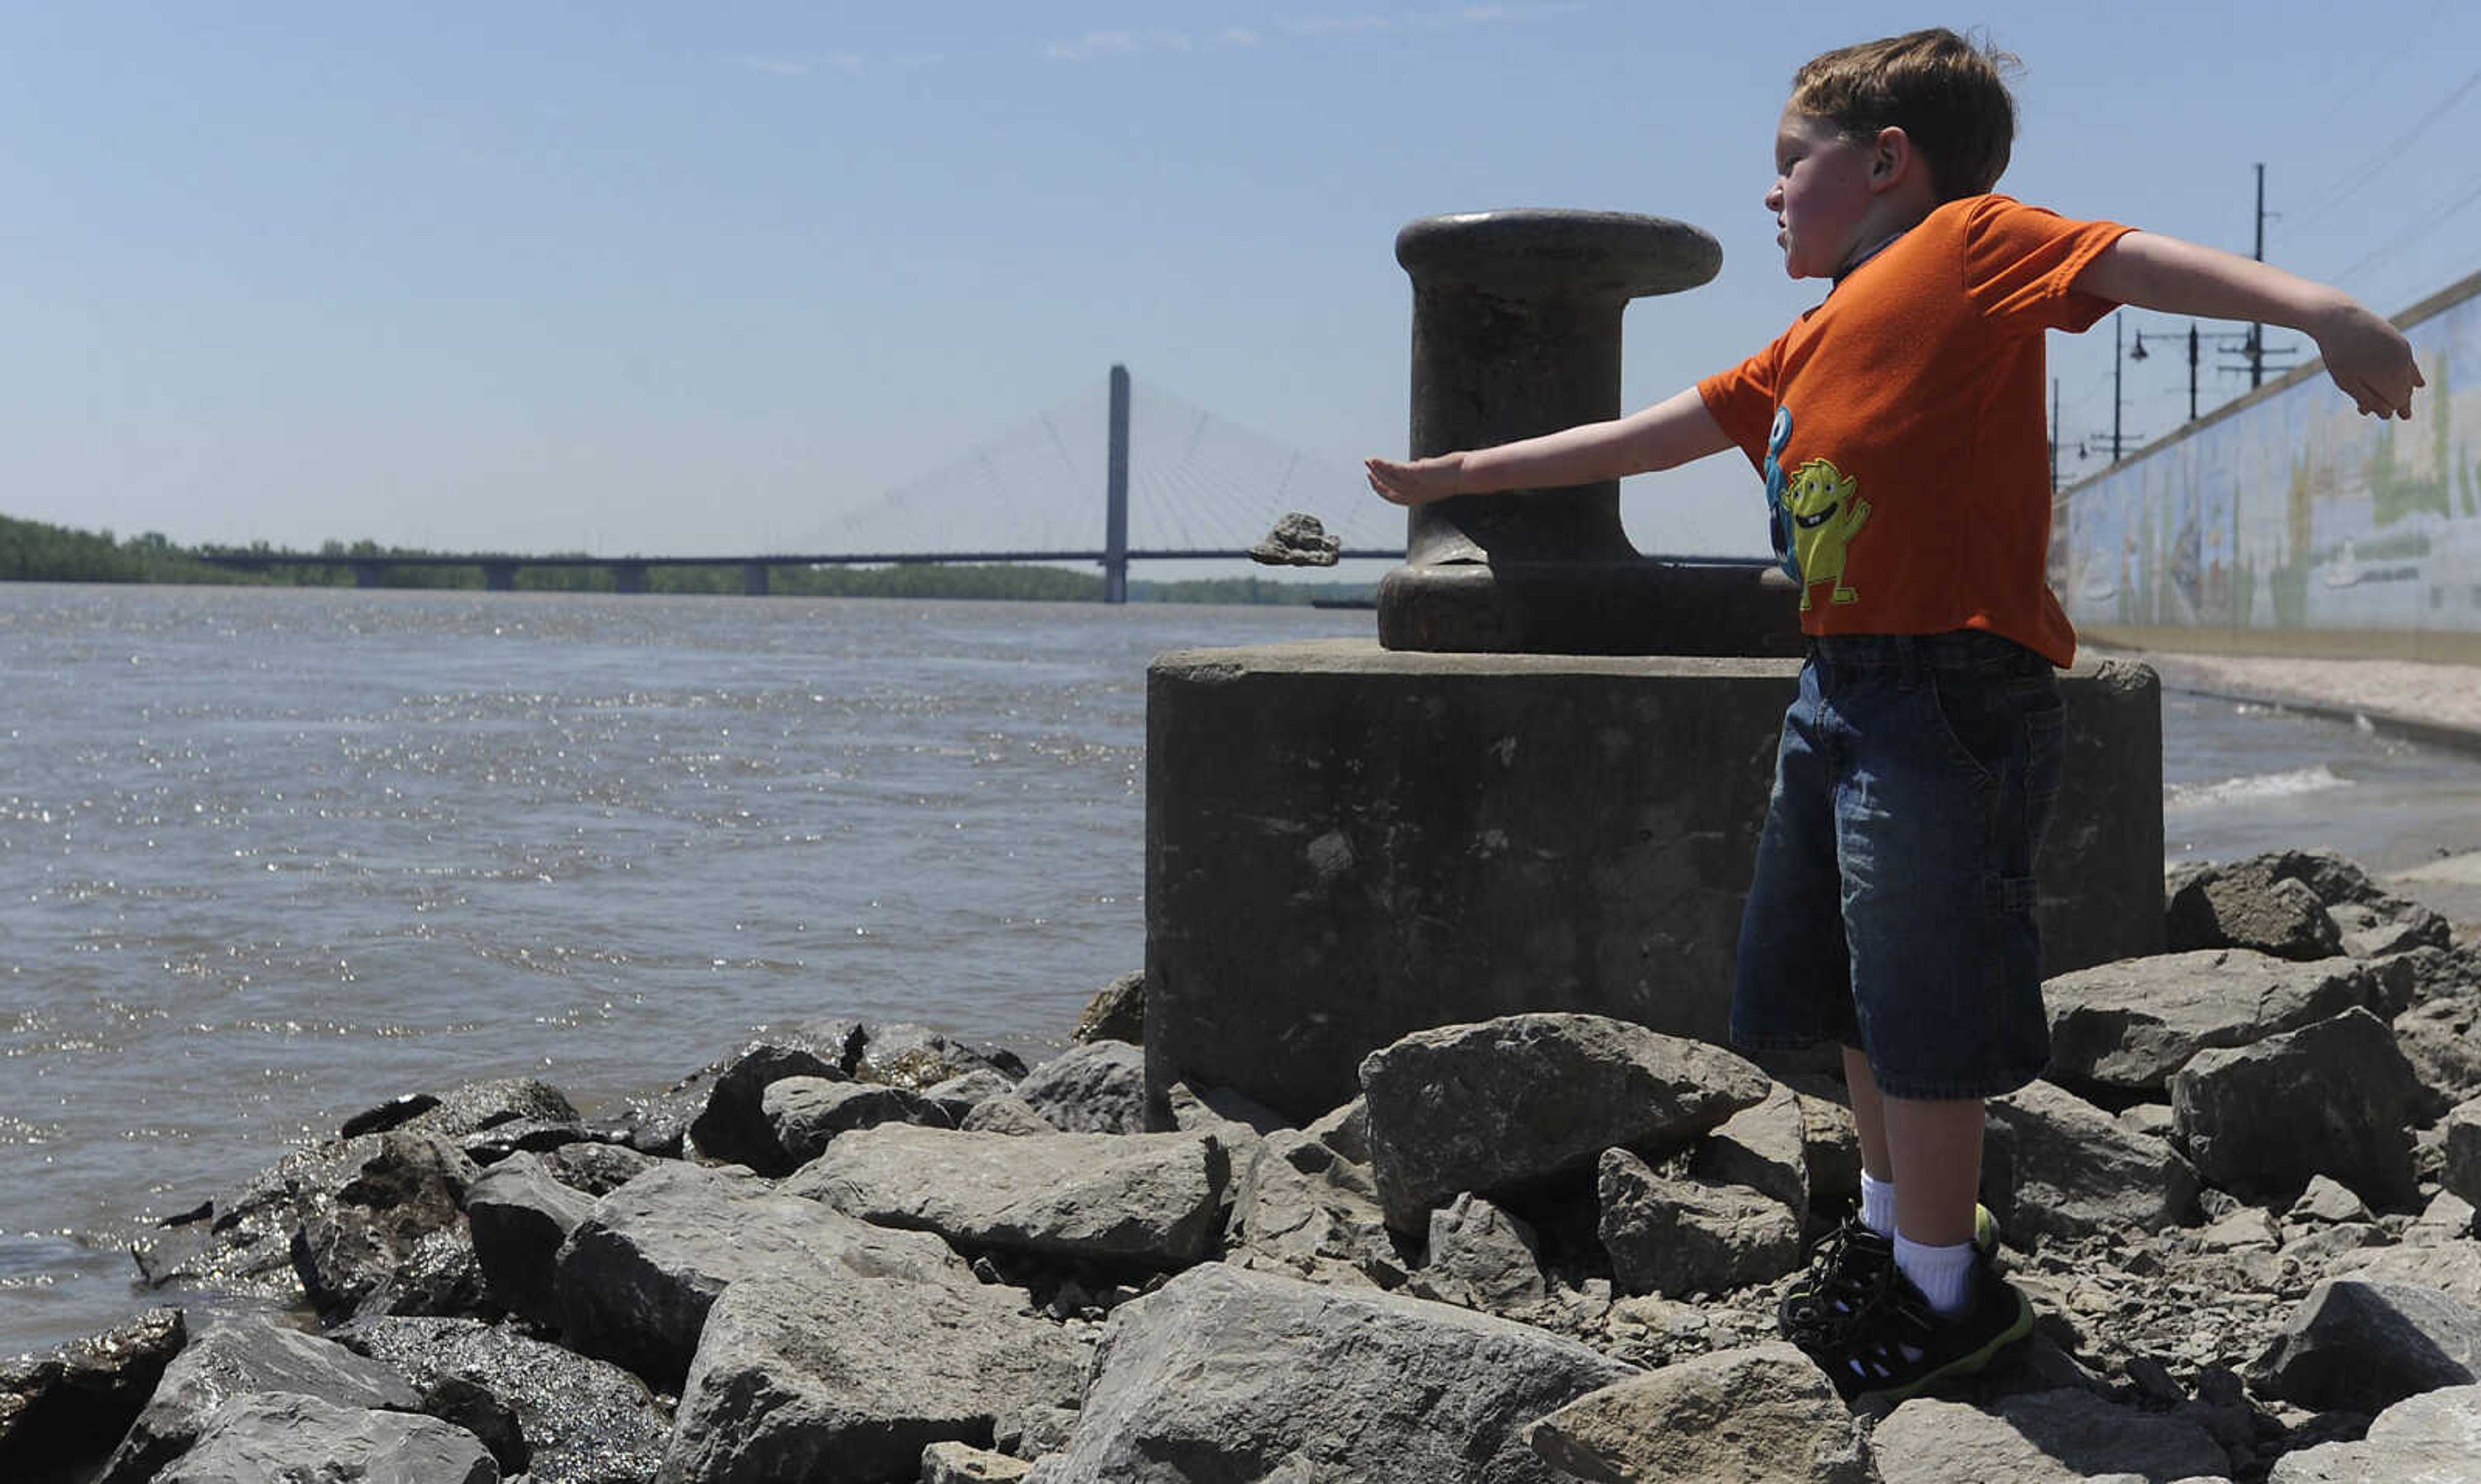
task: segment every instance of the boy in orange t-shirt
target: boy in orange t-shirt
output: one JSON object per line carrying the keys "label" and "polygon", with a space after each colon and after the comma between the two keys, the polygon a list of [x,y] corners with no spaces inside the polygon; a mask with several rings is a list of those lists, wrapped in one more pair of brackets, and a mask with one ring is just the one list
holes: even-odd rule
{"label": "boy in orange t-shirt", "polygon": [[1985,1099],[2031,1082],[2048,1063],[2031,864],[2057,787],[2063,733],[2054,667],[2074,661],[2075,634],[2045,579],[2050,514],[2043,331],[2085,328],[2117,304],[2291,326],[2316,339],[2329,375],[2363,413],[2408,418],[2420,376],[2402,335],[2344,294],[2246,258],[2106,222],[2073,221],[1991,193],[2013,145],[2014,107],[1998,69],[2013,61],[1940,28],[1838,49],[1801,66],[1780,123],[1767,205],[1790,276],[1832,279],[1828,297],[1757,355],[1637,414],[1482,450],[1410,461],[1368,459],[1371,486],[1402,506],[1492,491],[1556,488],[1663,469],[1737,447],[1763,472],[1778,559],[1797,583],[1809,653],[1784,730],[1739,944],[1731,1037],[1756,1053],[1839,1040],[1863,1153],[1863,1210],[1825,1241],[1781,1306],[1783,1332],[1823,1367],[1844,1397],[1903,1397],[1941,1378],[1974,1371],[2031,1331],[2032,1310],[1975,1239]]}

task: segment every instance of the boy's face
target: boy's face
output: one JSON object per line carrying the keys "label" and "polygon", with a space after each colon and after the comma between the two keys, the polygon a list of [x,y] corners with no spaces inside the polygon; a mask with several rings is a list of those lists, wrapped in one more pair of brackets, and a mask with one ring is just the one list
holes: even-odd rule
{"label": "boy's face", "polygon": [[1875,244],[1862,241],[1876,193],[1871,190],[1874,150],[1842,135],[1830,120],[1788,106],[1782,117],[1775,148],[1776,178],[1765,198],[1765,206],[1776,215],[1787,273],[1795,278],[1835,276],[1853,256]]}

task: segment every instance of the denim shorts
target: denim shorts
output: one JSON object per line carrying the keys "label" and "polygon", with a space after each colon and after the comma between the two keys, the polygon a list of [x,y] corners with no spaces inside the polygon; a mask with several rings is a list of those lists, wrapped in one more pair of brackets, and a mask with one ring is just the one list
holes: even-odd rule
{"label": "denim shorts", "polygon": [[2009,640],[1981,631],[1925,635],[1815,638],[1778,743],[1777,768],[1740,932],[1730,1032],[1735,1046],[1761,1055],[1835,1040],[1863,1050],[1882,1093],[1911,1099],[1986,1099],[2033,1081],[2049,1063],[2049,1033],[2042,1001],[2033,859],[2058,790],[2065,739],[2060,691],[2049,660]]}

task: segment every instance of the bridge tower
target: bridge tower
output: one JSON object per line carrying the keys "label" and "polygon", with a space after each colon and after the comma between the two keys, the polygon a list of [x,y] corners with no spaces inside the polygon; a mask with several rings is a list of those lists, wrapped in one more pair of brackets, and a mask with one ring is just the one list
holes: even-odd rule
{"label": "bridge tower", "polygon": [[1129,556],[1128,519],[1131,381],[1125,365],[1113,364],[1110,373],[1109,432],[1107,485],[1107,526],[1104,561],[1106,586],[1103,600],[1108,604],[1126,604]]}

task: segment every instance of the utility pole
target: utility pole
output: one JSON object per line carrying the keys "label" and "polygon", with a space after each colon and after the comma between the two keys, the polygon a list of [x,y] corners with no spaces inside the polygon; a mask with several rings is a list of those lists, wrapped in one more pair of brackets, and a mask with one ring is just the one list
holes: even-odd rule
{"label": "utility pole", "polygon": [[2060,405],[2060,378],[2053,377],[2053,395],[2050,425],[2050,489],[2055,496],[2059,486]]}
{"label": "utility pole", "polygon": [[[2252,391],[2261,385],[2264,356],[2263,323],[2252,322],[2246,348]],[[2255,165],[2256,190],[2255,243],[2253,255],[2258,262],[2263,262],[2263,229],[2266,216],[2264,204],[2264,165],[2260,162]]]}
{"label": "utility pole", "polygon": [[2111,460],[2114,465],[2122,460],[2122,383],[2124,368],[2124,358],[2122,352],[2122,329],[2123,312],[2115,312],[2113,316],[2114,331],[2114,383]]}

